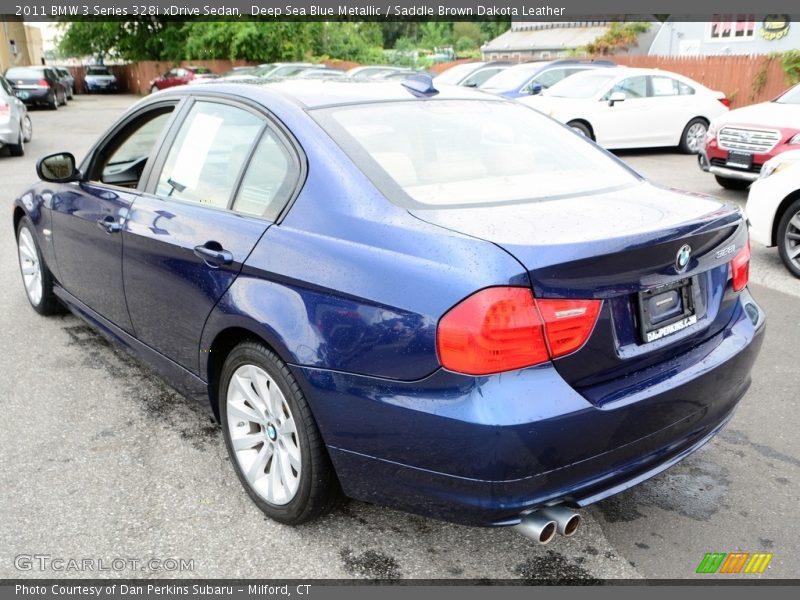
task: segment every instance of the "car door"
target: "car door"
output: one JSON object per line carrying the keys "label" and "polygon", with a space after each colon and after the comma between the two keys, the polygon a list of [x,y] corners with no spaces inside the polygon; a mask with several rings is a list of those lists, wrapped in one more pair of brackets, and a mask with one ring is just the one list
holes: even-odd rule
{"label": "car door", "polygon": [[[648,76],[630,76],[614,84],[594,105],[591,120],[597,143],[604,147],[616,148],[639,147],[649,135],[651,117],[648,112]],[[625,96],[625,100],[616,102],[612,105],[609,101],[611,94],[621,91]]]}
{"label": "car door", "polygon": [[143,180],[143,175],[156,154],[163,135],[172,116],[176,101],[158,103],[136,112],[120,123],[96,146],[81,166],[84,176],[81,181],[59,185],[54,191],[52,203],[53,243],[62,287],[93,310],[127,332],[133,332],[124,297],[122,273],[122,244],[121,231]]}
{"label": "car door", "polygon": [[684,128],[691,119],[698,115],[695,103],[694,89],[672,77],[665,75],[652,75],[650,79],[651,113],[654,117],[652,133],[654,141],[661,145],[678,145]]}
{"label": "car door", "polygon": [[[266,139],[276,130],[266,116],[248,107],[218,99],[201,97],[188,106],[180,123],[173,128],[171,138],[150,178],[147,192],[136,200],[124,232],[124,283],[128,308],[138,339],[193,372],[197,372],[199,342],[206,318],[239,273],[246,258],[271,223],[265,203],[273,196],[251,181],[254,175],[244,175],[248,160]],[[283,168],[283,177],[296,184],[299,160],[293,157]],[[270,169],[260,165],[254,168],[263,178]],[[275,188],[274,195],[284,194],[283,190]]]}

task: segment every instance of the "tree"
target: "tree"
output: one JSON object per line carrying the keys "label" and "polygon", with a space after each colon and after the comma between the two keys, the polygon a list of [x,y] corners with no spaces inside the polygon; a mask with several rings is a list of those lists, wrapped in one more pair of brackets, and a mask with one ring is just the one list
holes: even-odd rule
{"label": "tree", "polygon": [[452,45],[453,29],[453,23],[440,21],[428,21],[423,23],[420,29],[421,38],[420,41],[420,46],[427,49],[433,49],[439,47],[448,46]]}
{"label": "tree", "polygon": [[126,21],[105,22],[101,21],[78,21],[69,23],[65,28],[59,44],[59,53],[69,56],[82,56],[89,55],[101,58],[111,57],[127,60],[176,60],[182,58],[185,36],[182,23],[151,18]]}
{"label": "tree", "polygon": [[359,62],[379,62],[383,61],[382,44],[382,35],[380,29],[375,23],[358,22],[325,22],[322,26],[315,49],[316,54],[324,56],[330,56],[341,60]]}
{"label": "tree", "polygon": [[212,59],[216,58],[241,59],[256,62],[299,60],[312,52],[316,35],[319,29],[319,23],[278,21],[274,22],[247,22],[233,21],[211,22],[198,21],[185,24],[186,40],[183,58],[194,59]]}
{"label": "tree", "polygon": [[609,55],[619,50],[624,50],[638,45],[638,38],[640,34],[647,32],[650,28],[650,23],[646,22],[612,22],[604,34],[585,46],[584,50],[589,54]]}

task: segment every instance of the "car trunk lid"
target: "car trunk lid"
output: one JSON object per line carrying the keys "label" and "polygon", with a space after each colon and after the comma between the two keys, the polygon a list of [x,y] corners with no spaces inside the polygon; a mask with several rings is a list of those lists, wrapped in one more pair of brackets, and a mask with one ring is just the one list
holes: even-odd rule
{"label": "car trunk lid", "polygon": [[[600,405],[616,399],[627,384],[622,380],[635,373],[667,368],[671,359],[719,333],[731,317],[734,302],[728,293],[729,262],[747,241],[746,227],[739,209],[698,194],[679,193],[644,182],[612,191],[502,206],[411,211],[417,218],[497,244],[523,264],[536,298],[603,299],[603,307],[592,335],[581,350],[553,361],[562,376],[590,400]],[[644,325],[646,320],[651,331],[659,331],[675,322],[682,322],[648,340]],[[682,248],[689,247],[689,256],[685,268],[676,264]],[[645,318],[643,308],[649,304],[657,314],[662,304],[666,313]],[[670,308],[681,309],[671,315]]]}

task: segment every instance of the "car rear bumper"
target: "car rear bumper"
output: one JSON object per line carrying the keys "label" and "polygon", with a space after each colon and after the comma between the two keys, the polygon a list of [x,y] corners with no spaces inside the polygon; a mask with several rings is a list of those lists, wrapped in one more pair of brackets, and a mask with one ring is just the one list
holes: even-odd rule
{"label": "car rear bumper", "polygon": [[52,97],[52,93],[50,88],[37,88],[33,89],[21,89],[18,94],[18,98],[23,101],[26,105],[30,105],[42,103],[48,103]]}
{"label": "car rear bumper", "polygon": [[19,125],[9,119],[4,120],[6,121],[0,120],[0,147],[10,144],[17,144],[19,137]]}
{"label": "car rear bumper", "polygon": [[655,475],[699,448],[725,425],[750,384],[750,370],[758,354],[766,321],[762,312],[745,289],[729,327],[704,344],[703,358],[630,396],[599,407],[587,402],[550,367],[538,367],[484,378],[468,378],[441,371],[421,381],[404,383],[293,366],[306,392],[346,494],[354,498],[446,520],[473,525],[514,525],[522,514],[543,505],[558,502],[577,507],[590,505]]}

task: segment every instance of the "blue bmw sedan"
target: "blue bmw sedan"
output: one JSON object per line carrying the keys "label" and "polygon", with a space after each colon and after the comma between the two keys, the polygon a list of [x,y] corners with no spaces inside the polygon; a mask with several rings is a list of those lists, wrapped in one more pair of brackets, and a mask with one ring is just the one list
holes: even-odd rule
{"label": "blue bmw sedan", "polygon": [[538,112],[508,100],[463,88],[435,89],[428,78],[416,77],[399,84],[296,80],[264,85],[218,84],[177,88],[152,95],[132,107],[94,146],[80,164],[67,152],[44,157],[36,167],[41,181],[15,200],[13,218],[24,289],[34,310],[46,316],[67,308],[147,363],[187,396],[205,404],[221,425],[232,465],[249,497],[271,518],[290,525],[305,522],[334,509],[347,497],[470,525],[513,526],[539,542],[574,533],[579,521],[576,510],[638,484],[694,452],[725,426],[750,384],[750,372],[762,342],[766,319],[747,289],[750,254],[746,221],[739,209],[707,197],[654,186],[607,152]]}

